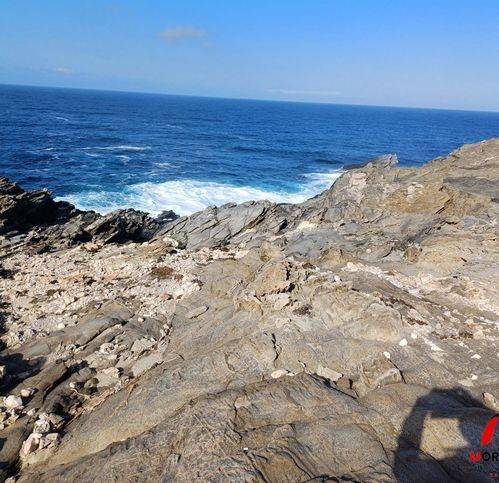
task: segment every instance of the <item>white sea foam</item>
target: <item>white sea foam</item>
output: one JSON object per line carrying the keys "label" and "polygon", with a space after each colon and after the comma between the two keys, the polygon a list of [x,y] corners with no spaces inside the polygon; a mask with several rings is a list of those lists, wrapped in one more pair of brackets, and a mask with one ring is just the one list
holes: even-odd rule
{"label": "white sea foam", "polygon": [[129,157],[131,156],[123,155],[118,155],[117,157],[121,160],[124,165],[126,165],[131,158]]}
{"label": "white sea foam", "polygon": [[115,150],[126,151],[146,151],[151,149],[151,146],[143,146],[123,145],[115,145],[117,146],[89,147],[84,147],[80,149],[85,150],[102,150],[111,151]]}
{"label": "white sea foam", "polygon": [[79,209],[94,210],[103,214],[119,208],[133,208],[151,213],[155,215],[164,210],[171,210],[181,215],[188,215],[212,205],[220,205],[230,202],[240,203],[251,200],[266,200],[285,203],[297,203],[305,201],[326,189],[340,176],[340,171],[327,173],[312,173],[306,176],[310,181],[302,186],[299,190],[293,193],[282,191],[273,191],[247,186],[238,186],[213,182],[205,182],[193,180],[179,180],[160,183],[140,183],[126,187],[122,192],[96,191],[84,192],[59,198],[75,204]]}

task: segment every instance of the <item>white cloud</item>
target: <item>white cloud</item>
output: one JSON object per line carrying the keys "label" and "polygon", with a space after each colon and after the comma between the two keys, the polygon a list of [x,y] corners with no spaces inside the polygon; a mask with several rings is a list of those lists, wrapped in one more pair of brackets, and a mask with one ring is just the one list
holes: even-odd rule
{"label": "white cloud", "polygon": [[54,73],[55,72],[62,75],[69,75],[73,74],[73,71],[71,69],[64,67],[58,67],[54,69]]}
{"label": "white cloud", "polygon": [[341,95],[341,93],[337,91],[308,90],[281,89],[275,89],[270,91],[272,92],[284,95],[295,96],[300,96],[323,97],[337,97]]}
{"label": "white cloud", "polygon": [[179,27],[167,28],[162,31],[157,35],[164,39],[168,42],[174,42],[182,39],[191,38],[200,38],[206,36],[206,31],[195,27],[189,26],[177,26]]}

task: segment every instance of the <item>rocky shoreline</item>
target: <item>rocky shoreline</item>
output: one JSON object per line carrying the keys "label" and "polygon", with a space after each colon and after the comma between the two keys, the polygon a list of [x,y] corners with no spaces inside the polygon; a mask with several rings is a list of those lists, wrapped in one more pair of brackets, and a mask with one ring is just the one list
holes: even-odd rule
{"label": "rocky shoreline", "polygon": [[0,319],[2,350],[0,356],[0,476],[21,481],[374,481],[491,481],[494,463],[469,461],[469,452],[479,450],[483,425],[499,410],[498,263],[499,137],[460,149],[417,168],[399,168],[392,154],[346,170],[330,189],[302,204],[292,205],[260,201],[212,207],[185,218],[168,211],[156,219],[135,210],[123,210],[106,215],[79,211],[67,202],[55,202],[47,190],[29,192],[0,177]]}

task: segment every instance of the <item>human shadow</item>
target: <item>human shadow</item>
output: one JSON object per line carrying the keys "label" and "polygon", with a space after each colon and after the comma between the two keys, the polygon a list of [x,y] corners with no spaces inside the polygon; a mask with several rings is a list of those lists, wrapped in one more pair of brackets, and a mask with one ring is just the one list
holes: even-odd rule
{"label": "human shadow", "polygon": [[[457,387],[450,389],[434,389],[424,396],[418,398],[409,415],[404,421],[399,437],[394,463],[394,475],[398,482],[423,482],[427,483],[451,481],[476,482],[499,480],[499,463],[497,459],[498,443],[498,435],[492,438],[491,443],[484,449],[481,445],[481,439],[484,428],[496,414],[464,389]],[[473,455],[479,452],[483,457],[478,461],[473,461]],[[460,433],[461,437],[456,436],[456,424]],[[460,444],[455,443],[461,438]],[[494,461],[494,451],[496,456]]]}

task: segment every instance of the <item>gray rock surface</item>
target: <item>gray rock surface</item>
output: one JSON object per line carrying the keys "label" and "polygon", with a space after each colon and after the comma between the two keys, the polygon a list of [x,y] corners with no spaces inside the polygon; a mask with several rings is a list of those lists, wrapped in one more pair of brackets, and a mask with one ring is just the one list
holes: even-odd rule
{"label": "gray rock surface", "polygon": [[[385,156],[347,170],[330,189],[300,205],[278,205],[265,201],[225,205],[151,227],[145,215],[99,217],[84,229],[107,244],[85,243],[52,252],[26,256],[27,245],[9,245],[2,259],[4,283],[0,285],[6,345],[0,358],[5,373],[0,383],[3,393],[18,396],[22,388],[34,388],[19,410],[5,408],[0,459],[4,477],[15,473],[21,481],[364,481],[491,481],[492,462],[471,463],[468,452],[479,450],[482,429],[495,412],[499,397],[497,204],[499,173],[499,138],[461,148],[418,168],[397,168],[395,156]],[[135,227],[150,238],[146,243],[129,242],[114,233],[135,233]],[[78,265],[79,275],[72,278],[65,267]],[[61,315],[43,317],[55,307]]]}

